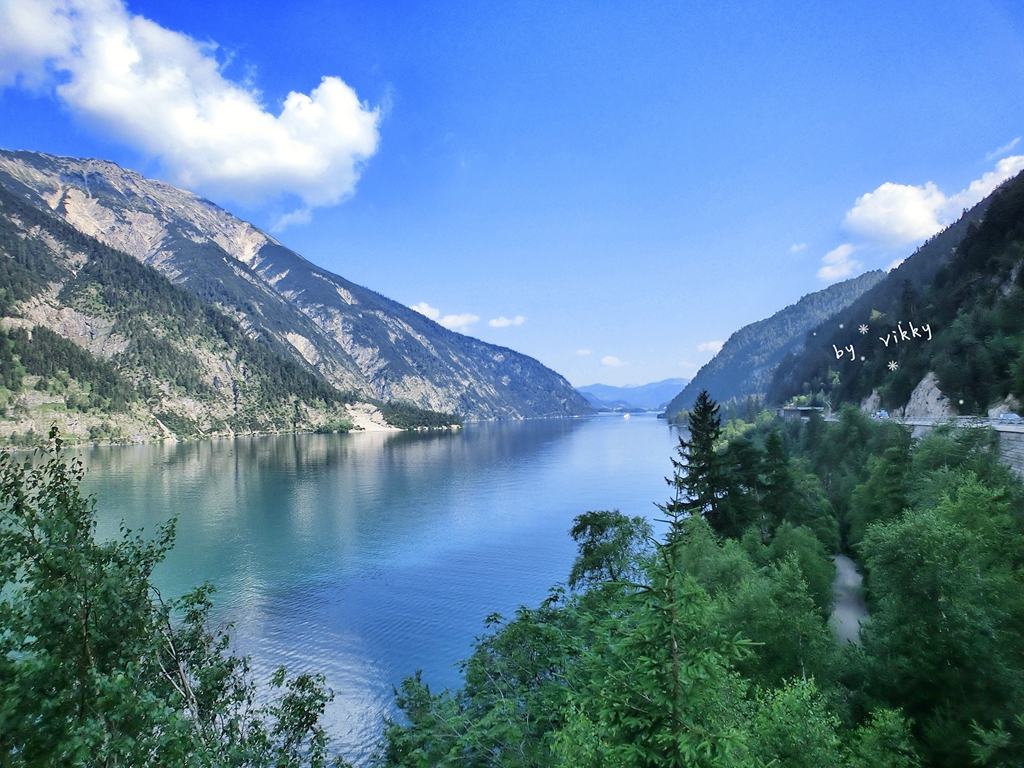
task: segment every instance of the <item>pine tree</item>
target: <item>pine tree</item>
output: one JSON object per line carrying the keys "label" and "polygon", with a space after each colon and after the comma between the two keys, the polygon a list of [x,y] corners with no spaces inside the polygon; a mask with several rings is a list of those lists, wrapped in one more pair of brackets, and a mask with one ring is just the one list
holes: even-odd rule
{"label": "pine tree", "polygon": [[689,440],[679,437],[678,459],[672,458],[674,476],[666,481],[675,489],[673,499],[660,507],[668,516],[673,527],[673,534],[679,533],[682,520],[691,516],[703,516],[716,531],[721,532],[731,528],[731,518],[723,501],[727,493],[728,481],[724,459],[717,452],[715,446],[721,435],[721,419],[718,405],[708,394],[705,389],[697,395],[694,407],[688,415]]}
{"label": "pine tree", "polygon": [[800,503],[795,480],[789,466],[789,458],[785,451],[780,433],[776,429],[767,437],[765,445],[765,457],[763,465],[766,484],[766,490],[762,505],[762,537],[766,542],[774,531],[782,522]]}

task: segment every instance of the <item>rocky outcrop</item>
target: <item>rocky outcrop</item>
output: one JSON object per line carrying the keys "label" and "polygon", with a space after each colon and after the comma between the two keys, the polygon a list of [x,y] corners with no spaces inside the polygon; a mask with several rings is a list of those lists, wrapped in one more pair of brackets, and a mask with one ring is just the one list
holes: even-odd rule
{"label": "rocky outcrop", "polygon": [[868,396],[863,399],[859,405],[859,409],[863,412],[868,413],[875,413],[880,409],[881,401],[879,393],[876,387]]}
{"label": "rocky outcrop", "polygon": [[938,386],[938,379],[934,372],[929,372],[922,380],[913,391],[907,404],[899,415],[907,419],[924,418],[945,418],[955,416],[956,412],[950,401],[940,390]]}
{"label": "rocky outcrop", "polygon": [[1013,395],[1011,394],[1003,399],[991,405],[986,413],[991,418],[996,418],[1000,415],[1019,412],[1021,408],[1021,402]]}

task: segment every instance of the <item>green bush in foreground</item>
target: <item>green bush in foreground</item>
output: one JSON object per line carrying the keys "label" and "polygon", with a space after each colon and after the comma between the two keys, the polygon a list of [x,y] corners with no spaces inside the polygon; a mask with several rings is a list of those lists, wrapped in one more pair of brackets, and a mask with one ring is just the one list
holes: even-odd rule
{"label": "green bush in foreground", "polygon": [[0,455],[0,766],[232,766],[290,768],[343,765],[328,758],[328,740],[318,720],[332,696],[318,676],[302,675],[288,679],[282,667],[270,681],[277,696],[261,704],[245,659],[229,654],[227,634],[208,629],[212,587],[205,585],[168,606],[149,582],[153,570],[173,544],[173,520],[149,542],[122,528],[119,538],[105,542],[95,541],[94,501],[80,494],[81,464],[64,460],[59,439],[53,430],[50,449],[23,463],[6,453]]}

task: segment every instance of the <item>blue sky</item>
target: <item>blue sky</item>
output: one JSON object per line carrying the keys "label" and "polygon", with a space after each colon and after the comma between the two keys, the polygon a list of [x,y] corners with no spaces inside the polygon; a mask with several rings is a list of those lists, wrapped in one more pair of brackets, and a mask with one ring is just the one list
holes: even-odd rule
{"label": "blue sky", "polygon": [[129,2],[115,0],[0,0],[0,147],[104,158],[193,189],[265,229],[317,264],[435,317],[460,331],[531,354],[580,385],[640,383],[693,373],[733,331],[841,278],[872,268],[887,268],[1024,162],[1024,5],[1017,2],[785,3],[525,3]]}

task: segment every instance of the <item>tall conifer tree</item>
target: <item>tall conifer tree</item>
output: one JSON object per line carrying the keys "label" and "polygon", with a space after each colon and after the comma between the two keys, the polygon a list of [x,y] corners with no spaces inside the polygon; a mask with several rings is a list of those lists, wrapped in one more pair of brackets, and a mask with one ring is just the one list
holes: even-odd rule
{"label": "tall conifer tree", "polygon": [[708,394],[706,390],[702,390],[697,396],[694,407],[688,416],[689,440],[680,436],[678,451],[679,459],[673,459],[674,475],[668,481],[675,489],[674,498],[662,508],[670,517],[674,531],[678,531],[681,520],[691,516],[703,516],[716,531],[722,531],[729,527],[727,511],[722,503],[727,487],[726,468],[723,458],[716,452],[715,445],[721,434],[721,419],[718,405]]}

